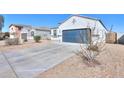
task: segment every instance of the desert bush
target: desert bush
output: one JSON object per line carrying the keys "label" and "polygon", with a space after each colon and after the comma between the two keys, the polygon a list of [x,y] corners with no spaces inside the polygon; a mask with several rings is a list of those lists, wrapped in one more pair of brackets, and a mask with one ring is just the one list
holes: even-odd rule
{"label": "desert bush", "polygon": [[[103,37],[99,37],[99,34],[95,40],[90,39],[92,40],[91,41],[85,44],[81,43],[80,45],[81,51],[79,51],[79,54],[81,58],[84,58],[82,59],[89,63],[98,62],[96,59],[97,56],[100,55],[101,52],[105,51],[105,46],[104,35],[100,35]],[[91,29],[91,36],[93,31],[94,32],[95,29]],[[80,36],[82,36],[81,34]],[[82,40],[82,37],[81,38]]]}
{"label": "desert bush", "polygon": [[5,34],[4,37],[5,39],[9,37],[10,37],[10,33],[8,32],[3,33]]}
{"label": "desert bush", "polygon": [[0,40],[5,40],[3,39],[9,38],[10,34],[9,36],[9,32],[0,32]]}
{"label": "desert bush", "polygon": [[41,36],[37,36],[39,35],[35,36],[34,37],[35,42],[40,42],[41,38]]}
{"label": "desert bush", "polygon": [[0,32],[0,40],[4,40],[4,33]]}
{"label": "desert bush", "polygon": [[19,44],[19,40],[20,39],[16,38],[11,39],[9,38],[5,40],[6,45],[18,45]]}
{"label": "desert bush", "polygon": [[96,43],[92,44],[94,43],[90,44],[86,44],[84,47],[83,43],[81,46],[80,44],[81,49],[80,53],[79,51],[81,57],[85,60],[90,63],[91,62],[95,62],[96,61],[96,57],[102,52],[105,50],[105,46],[104,48],[105,44],[106,43],[101,42],[103,43],[98,42],[100,43]]}

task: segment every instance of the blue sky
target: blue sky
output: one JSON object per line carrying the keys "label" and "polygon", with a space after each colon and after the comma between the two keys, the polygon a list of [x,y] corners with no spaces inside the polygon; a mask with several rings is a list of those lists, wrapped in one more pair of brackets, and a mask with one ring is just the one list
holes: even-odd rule
{"label": "blue sky", "polygon": [[[59,26],[58,25],[58,23],[62,22],[67,19],[72,15],[70,14],[3,14],[3,15],[5,19],[5,21],[3,31],[7,31],[9,30],[8,28],[10,24],[23,24],[37,26],[55,27]],[[80,15],[84,16],[82,15],[90,17],[97,18],[101,19],[105,26],[106,26],[109,30],[112,24],[113,26],[113,31],[118,32],[124,32],[124,14],[82,14]]]}

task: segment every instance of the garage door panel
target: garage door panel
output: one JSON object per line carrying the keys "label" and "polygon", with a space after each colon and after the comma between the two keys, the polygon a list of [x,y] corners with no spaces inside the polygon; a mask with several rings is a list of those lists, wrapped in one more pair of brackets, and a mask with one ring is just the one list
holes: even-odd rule
{"label": "garage door panel", "polygon": [[63,41],[65,42],[69,42],[80,43],[79,40],[71,37],[64,37]]}
{"label": "garage door panel", "polygon": [[80,43],[88,43],[89,39],[88,41],[88,33],[90,33],[86,30],[81,29],[79,30],[64,30],[63,33],[63,42],[67,42]]}

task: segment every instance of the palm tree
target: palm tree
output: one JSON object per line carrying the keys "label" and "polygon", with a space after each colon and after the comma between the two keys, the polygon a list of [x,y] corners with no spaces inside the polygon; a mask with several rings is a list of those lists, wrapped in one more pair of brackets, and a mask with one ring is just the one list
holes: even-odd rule
{"label": "palm tree", "polygon": [[0,33],[2,30],[3,25],[4,27],[4,18],[1,14],[0,17]]}

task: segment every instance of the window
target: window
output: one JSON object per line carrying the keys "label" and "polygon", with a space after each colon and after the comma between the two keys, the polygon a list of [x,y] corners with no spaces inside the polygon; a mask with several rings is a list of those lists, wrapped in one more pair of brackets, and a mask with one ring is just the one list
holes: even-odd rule
{"label": "window", "polygon": [[91,36],[95,37],[99,37],[99,34],[94,34]]}
{"label": "window", "polygon": [[53,36],[56,37],[57,37],[57,30],[53,30]]}
{"label": "window", "polygon": [[10,29],[13,30],[13,27]]}
{"label": "window", "polygon": [[32,30],[31,35],[32,36],[34,36],[34,32]]}

